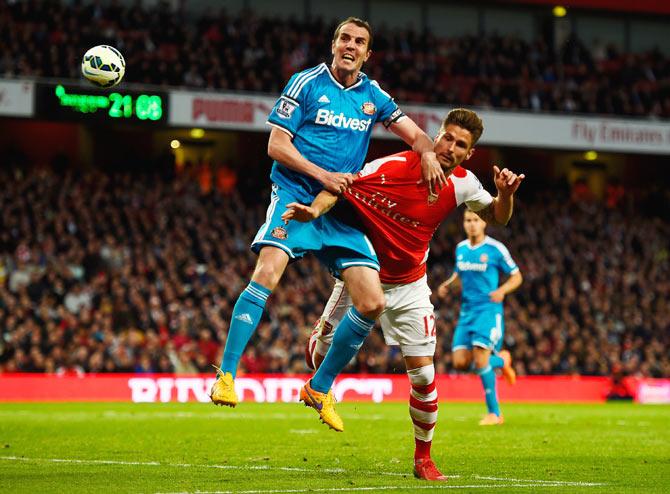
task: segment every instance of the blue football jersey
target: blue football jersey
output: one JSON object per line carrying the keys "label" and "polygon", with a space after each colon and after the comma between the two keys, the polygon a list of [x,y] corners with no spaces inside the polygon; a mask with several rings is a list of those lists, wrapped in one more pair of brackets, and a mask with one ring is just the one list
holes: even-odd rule
{"label": "blue football jersey", "polygon": [[476,305],[480,307],[490,305],[502,305],[490,301],[490,293],[499,287],[499,272],[501,271],[507,274],[515,273],[518,269],[507,248],[500,242],[486,235],[484,241],[474,246],[470,245],[469,240],[464,240],[457,245],[456,252],[456,264],[455,268],[461,281],[462,305],[467,306]]}
{"label": "blue football jersey", "polygon": [[[389,95],[375,82],[361,72],[356,83],[346,88],[335,79],[326,64],[322,63],[292,76],[269,116],[268,123],[283,130],[289,134],[295,147],[307,159],[330,172],[357,173],[364,163],[373,126],[378,122],[383,122],[387,127],[405,116]],[[322,189],[322,185],[317,181],[300,173],[294,172],[275,160],[272,167],[271,180],[281,187],[287,189],[302,202],[309,204]]]}

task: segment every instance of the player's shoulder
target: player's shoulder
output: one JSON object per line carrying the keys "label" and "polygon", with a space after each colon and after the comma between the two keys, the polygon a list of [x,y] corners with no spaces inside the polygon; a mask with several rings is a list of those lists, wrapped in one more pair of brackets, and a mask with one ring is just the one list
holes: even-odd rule
{"label": "player's shoulder", "polygon": [[318,81],[320,76],[328,72],[328,66],[324,63],[303,70],[294,74],[290,79],[284,92],[284,96],[294,99],[297,99],[305,90],[307,88],[315,84],[315,81]]}
{"label": "player's shoulder", "polygon": [[365,164],[363,168],[359,173],[359,176],[363,177],[374,174],[379,171],[385,171],[400,166],[404,169],[410,168],[420,163],[420,155],[419,155],[413,151],[409,150],[382,157],[374,160]]}
{"label": "player's shoulder", "polygon": [[455,181],[461,183],[465,183],[480,184],[479,180],[474,173],[459,165],[454,168],[449,176]]}
{"label": "player's shoulder", "polygon": [[456,248],[458,249],[462,249],[466,247],[469,242],[469,240],[468,239],[464,239],[457,244]]}
{"label": "player's shoulder", "polygon": [[456,166],[452,171],[449,177],[457,193],[465,197],[469,195],[477,193],[477,191],[483,189],[483,186],[477,177],[474,173],[460,166]]}
{"label": "player's shoulder", "polygon": [[392,99],[391,95],[386,91],[384,90],[377,80],[366,78],[368,77],[363,74],[365,82],[366,83],[368,84],[373,91],[386,98]]}
{"label": "player's shoulder", "polygon": [[318,64],[318,65],[306,68],[301,71],[294,73],[291,79],[299,79],[297,78],[305,79],[311,76],[314,76],[320,74],[328,69],[327,64],[323,63]]}
{"label": "player's shoulder", "polygon": [[414,166],[421,164],[421,154],[416,152],[412,150],[408,150],[397,153],[393,156],[398,156],[405,160],[409,164]]}
{"label": "player's shoulder", "polygon": [[487,235],[484,240],[484,244],[504,254],[508,254],[508,250],[506,246],[501,242]]}

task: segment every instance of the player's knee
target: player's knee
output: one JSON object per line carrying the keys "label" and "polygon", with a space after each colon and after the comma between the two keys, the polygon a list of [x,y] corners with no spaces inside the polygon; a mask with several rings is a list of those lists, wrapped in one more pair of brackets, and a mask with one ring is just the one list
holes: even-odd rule
{"label": "player's knee", "polygon": [[453,360],[453,367],[458,370],[468,370],[470,365],[470,360],[467,356],[463,356],[459,355],[458,356],[454,355]]}
{"label": "player's knee", "polygon": [[473,352],[473,361],[475,369],[481,370],[487,367],[490,363],[490,352],[476,348]]}
{"label": "player's knee", "polygon": [[288,254],[281,249],[269,246],[264,246],[261,250],[258,259],[252,278],[253,281],[272,291],[276,288],[284,272],[289,260]]}
{"label": "player's knee", "polygon": [[270,290],[274,290],[280,281],[281,275],[274,271],[270,266],[264,265],[259,265],[255,271],[252,280],[257,283],[269,289]]}
{"label": "player's knee", "polygon": [[259,260],[253,274],[252,279],[255,282],[271,290],[275,289],[279,282],[283,273],[283,269],[277,266],[269,260]]}
{"label": "player's knee", "polygon": [[477,370],[480,370],[485,368],[490,365],[488,360],[474,359],[473,367]]}
{"label": "player's knee", "polygon": [[407,371],[411,384],[415,386],[426,386],[430,385],[434,382],[435,376],[435,370],[434,366],[431,361],[431,364],[411,369]]}
{"label": "player's knee", "polygon": [[364,316],[369,319],[377,319],[384,309],[386,305],[386,301],[383,292],[364,298],[355,305],[356,309]]}

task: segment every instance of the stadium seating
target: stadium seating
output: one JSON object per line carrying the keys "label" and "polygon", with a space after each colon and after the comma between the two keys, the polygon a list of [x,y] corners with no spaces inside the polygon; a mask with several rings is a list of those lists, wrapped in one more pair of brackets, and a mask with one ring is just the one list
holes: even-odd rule
{"label": "stadium seating", "polygon": [[[330,35],[335,27],[318,19],[306,23],[259,17],[248,11],[233,18],[222,11],[218,15],[210,12],[190,22],[188,13],[172,10],[159,2],[149,9],[138,2],[133,5],[42,1],[31,2],[0,2],[0,77],[26,76],[78,79],[81,55],[91,46],[102,43],[114,45],[124,53],[129,67],[125,77],[126,82],[184,87],[278,93],[293,72],[323,61],[330,54]],[[374,55],[364,69],[401,102],[420,102],[539,111],[637,116],[670,117],[670,60],[658,51],[633,54],[620,52],[613,46],[587,48],[579,39],[571,38],[555,53],[542,38],[529,43],[519,38],[490,35],[478,37],[442,38],[409,30],[391,31],[381,26],[375,32]]]}

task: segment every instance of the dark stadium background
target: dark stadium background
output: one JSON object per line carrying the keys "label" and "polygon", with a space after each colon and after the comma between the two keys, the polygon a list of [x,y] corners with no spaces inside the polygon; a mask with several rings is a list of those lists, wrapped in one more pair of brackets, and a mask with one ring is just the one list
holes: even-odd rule
{"label": "dark stadium background", "polygon": [[[166,3],[0,2],[0,82],[35,81],[36,106],[33,117],[0,116],[0,374],[20,372],[68,374],[97,373],[211,373],[210,364],[219,362],[232,306],[255,264],[247,245],[263,220],[269,194],[267,132],[204,128],[204,136],[186,127],[168,127],[166,116],[159,122],[124,121],[63,111],[47,101],[58,83],[73,92],[96,93],[79,75],[80,56],[88,47],[105,42],[121,49],[128,63],[125,79],[117,91],[164,95],[176,91],[213,91],[240,96],[277,96],[291,72],[330,58],[328,46],[335,17],[366,15],[375,30],[374,55],[364,69],[403,104],[427,104],[448,110],[456,105],[513,114],[614,118],[663,126],[670,139],[670,8],[660,2],[566,1],[567,17],[555,17],[550,2],[349,2],[352,12],[328,9],[326,19],[318,15],[325,2],[232,2],[227,13],[212,7],[217,2]],[[492,191],[491,166],[494,162],[526,174],[509,229],[488,232],[508,245],[526,279],[520,290],[506,300],[506,346],[512,352],[519,375],[567,375],[670,378],[670,207],[668,153],[613,152],[577,146],[573,149],[486,144],[486,133],[469,166]],[[313,258],[292,266],[268,305],[268,312],[242,361],[248,373],[304,373],[304,343],[330,292],[331,280]],[[434,288],[452,272],[454,245],[464,237],[457,214],[441,227],[430,249],[429,282]],[[385,347],[378,331],[369,337],[349,373],[404,373],[399,353]],[[457,294],[444,301],[433,300],[439,313],[437,371],[452,374],[448,349],[458,310]],[[397,140],[373,139],[369,159],[405,149]]]}

